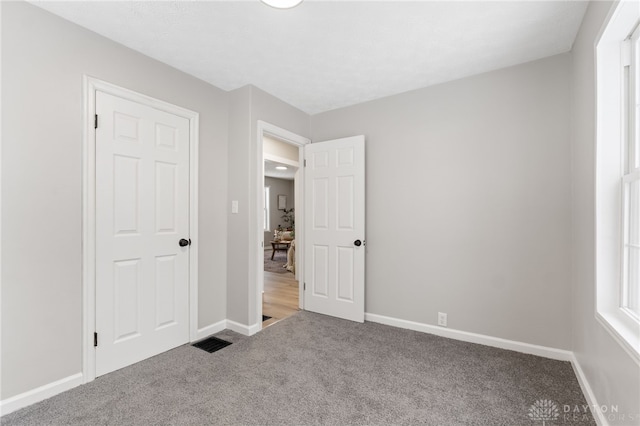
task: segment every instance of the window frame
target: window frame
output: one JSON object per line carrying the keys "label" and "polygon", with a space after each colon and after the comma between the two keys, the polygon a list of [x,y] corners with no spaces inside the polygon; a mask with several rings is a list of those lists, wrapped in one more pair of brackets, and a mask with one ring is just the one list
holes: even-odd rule
{"label": "window frame", "polygon": [[270,221],[270,186],[265,185],[263,191],[264,201],[263,206],[264,214],[263,212],[264,222],[264,232],[271,232]]}
{"label": "window frame", "polygon": [[[632,184],[640,185],[640,161],[638,157],[640,150],[639,142],[640,116],[638,105],[640,101],[640,91],[638,85],[640,78],[640,26],[637,26],[628,39],[622,42],[622,63],[624,67],[623,96],[623,125],[626,132],[623,131],[624,154],[623,165],[624,169],[622,179],[623,203],[623,223],[622,250],[623,254],[622,263],[622,282],[620,306],[624,310],[637,321],[640,321],[640,314],[629,308],[630,278],[631,270],[635,269],[635,277],[637,278],[640,267],[638,259],[631,256],[632,249],[640,250],[640,240],[632,241],[632,233],[637,230],[640,225],[640,201],[637,193],[632,193]],[[636,282],[636,296],[640,288]],[[636,300],[636,310],[640,300]]]}
{"label": "window frame", "polygon": [[[635,139],[635,120],[627,120],[631,98],[637,97],[636,82],[631,72],[627,76],[625,67],[629,66],[631,57],[625,53],[623,45],[632,33],[637,37],[636,29],[640,18],[640,6],[635,2],[620,2],[615,5],[596,42],[596,166],[595,227],[596,249],[595,257],[596,279],[596,318],[614,338],[636,361],[640,363],[640,320],[625,307],[628,265],[626,244],[628,240],[630,223],[628,197],[628,186],[636,174],[630,168],[630,155],[635,154],[637,148],[629,146],[630,137]],[[635,96],[628,96],[632,88]]]}

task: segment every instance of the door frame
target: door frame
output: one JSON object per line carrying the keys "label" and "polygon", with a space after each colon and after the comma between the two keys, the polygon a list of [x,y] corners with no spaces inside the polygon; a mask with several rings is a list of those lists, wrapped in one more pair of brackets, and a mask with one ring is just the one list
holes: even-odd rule
{"label": "door frame", "polygon": [[197,338],[198,316],[198,180],[199,113],[195,112],[143,94],[103,81],[87,75],[83,75],[83,98],[84,102],[83,117],[82,168],[82,303],[83,307],[82,318],[82,362],[83,384],[92,381],[96,376],[96,357],[94,345],[96,302],[95,298],[96,244],[96,175],[96,152],[95,148],[96,134],[94,126],[96,90],[112,95],[175,115],[189,119],[189,142],[190,146],[189,165],[189,196],[190,200],[189,227],[189,237],[192,241],[189,259],[189,340],[193,343]]}
{"label": "door frame", "polygon": [[[254,281],[256,285],[254,294],[249,294],[250,299],[255,297],[256,319],[258,327],[255,331],[260,331],[262,327],[262,293],[264,286],[264,229],[263,225],[264,183],[264,163],[263,140],[264,136],[270,136],[298,147],[299,156],[298,161],[299,165],[297,187],[296,204],[300,207],[296,207],[296,274],[299,270],[299,308],[304,309],[303,279],[304,267],[304,201],[304,146],[312,142],[309,139],[264,121],[258,119],[257,123],[256,158],[256,194],[257,198],[254,224],[256,228],[254,235],[255,242],[254,247],[259,247],[252,263],[256,264]],[[249,299],[249,306],[255,304]],[[298,200],[300,194],[302,199]]]}

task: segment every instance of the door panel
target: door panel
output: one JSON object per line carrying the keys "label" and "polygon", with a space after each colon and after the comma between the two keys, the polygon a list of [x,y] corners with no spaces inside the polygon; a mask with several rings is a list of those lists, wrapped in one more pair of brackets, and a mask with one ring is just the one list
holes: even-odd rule
{"label": "door panel", "polygon": [[155,174],[156,180],[155,184],[156,192],[156,204],[155,208],[156,218],[156,233],[176,233],[175,221],[176,205],[177,166],[173,164],[161,162],[156,162],[156,169]]}
{"label": "door panel", "polygon": [[114,336],[114,341],[118,342],[130,337],[137,336],[140,334],[140,325],[141,321],[139,304],[141,287],[140,276],[140,259],[130,259],[132,260],[114,261],[114,317],[115,322],[114,327],[115,331]]}
{"label": "door panel", "polygon": [[313,208],[312,212],[313,218],[312,222],[313,224],[314,230],[328,230],[328,207],[329,209],[328,200],[328,190],[329,178],[317,178],[313,180]]}
{"label": "door panel", "polygon": [[96,351],[96,376],[101,375],[147,358],[187,342],[189,338],[189,247],[178,247],[179,238],[189,238],[189,123],[188,119],[98,91],[96,95],[96,109],[100,125],[96,130],[96,329],[99,339]]}
{"label": "door panel", "polygon": [[114,195],[114,234],[118,235],[139,233],[139,191],[140,182],[139,175],[140,169],[139,165],[140,161],[138,158],[134,158],[118,155],[114,155],[113,161],[114,177],[113,191]]}
{"label": "door panel", "polygon": [[355,285],[354,278],[355,250],[351,247],[337,247],[337,297],[338,299],[350,302],[354,302],[354,291]]}
{"label": "door panel", "polygon": [[155,324],[156,330],[161,327],[171,325],[176,323],[175,315],[176,311],[174,294],[176,290],[176,255],[170,255],[166,256],[156,256],[156,285],[155,290],[156,312],[156,320]]}
{"label": "door panel", "polygon": [[329,272],[328,251],[328,247],[315,244],[313,246],[313,258],[311,263],[313,272],[312,280],[311,280],[313,296],[328,297],[328,278]]}
{"label": "door panel", "polygon": [[305,157],[307,165],[305,169],[305,209],[310,220],[306,221],[305,238],[305,281],[306,285],[305,298],[305,309],[329,315],[360,322],[364,322],[364,282],[365,250],[364,245],[356,246],[355,240],[365,241],[365,160],[364,136],[348,138],[311,144],[305,147]]}

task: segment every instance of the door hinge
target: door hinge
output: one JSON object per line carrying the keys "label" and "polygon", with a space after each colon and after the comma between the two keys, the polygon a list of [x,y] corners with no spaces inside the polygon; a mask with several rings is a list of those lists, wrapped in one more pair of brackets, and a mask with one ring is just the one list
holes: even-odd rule
{"label": "door hinge", "polygon": [[97,347],[98,345],[98,333],[96,332],[94,332],[94,347]]}
{"label": "door hinge", "polygon": [[99,115],[95,114],[94,121],[94,129],[97,129],[98,127],[98,116]]}
{"label": "door hinge", "polygon": [[306,282],[304,282],[303,285],[303,291],[306,291]]}
{"label": "door hinge", "polygon": [[307,161],[308,160],[304,159],[304,167],[308,166],[307,165]]}

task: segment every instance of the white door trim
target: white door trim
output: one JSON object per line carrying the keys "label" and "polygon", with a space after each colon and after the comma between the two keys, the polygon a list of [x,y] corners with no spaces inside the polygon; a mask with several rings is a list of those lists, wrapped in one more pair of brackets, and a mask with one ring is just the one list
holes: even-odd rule
{"label": "white door trim", "polygon": [[[256,285],[255,294],[248,294],[251,299],[255,297],[256,315],[256,320],[259,325],[258,331],[262,329],[262,292],[264,285],[264,248],[260,245],[264,242],[263,215],[264,191],[262,190],[264,183],[264,166],[263,137],[266,135],[275,137],[299,148],[303,147],[311,142],[311,140],[269,123],[257,120],[256,161],[256,194],[257,198],[254,224],[256,228],[253,238],[253,246],[258,248],[256,257],[250,262],[257,266],[253,269],[256,273],[254,281]],[[300,277],[304,277],[303,251],[298,248],[304,248],[304,205],[303,200],[299,200],[296,193],[296,248],[296,272]],[[299,279],[299,307],[303,310],[303,280]],[[304,168],[304,149],[299,149],[299,169]],[[299,173],[298,187],[304,189],[304,173]],[[254,305],[250,299],[248,306]]]}
{"label": "white door trim", "polygon": [[298,161],[294,161],[287,158],[271,154],[264,154],[263,160],[270,160],[276,162],[277,162],[295,167],[300,167],[300,165]]}
{"label": "white door trim", "polygon": [[96,169],[95,158],[95,130],[94,126],[95,108],[95,94],[97,90],[185,118],[189,120],[190,164],[190,236],[192,243],[190,247],[189,282],[189,341],[197,341],[198,315],[198,157],[199,114],[193,111],[138,93],[89,76],[83,75],[83,100],[84,98],[82,160],[83,164],[82,213],[82,269],[83,309],[82,362],[83,382],[87,383],[95,379],[96,364],[93,342],[96,306],[95,299],[95,256],[96,234],[95,187],[96,183],[95,174]]}

